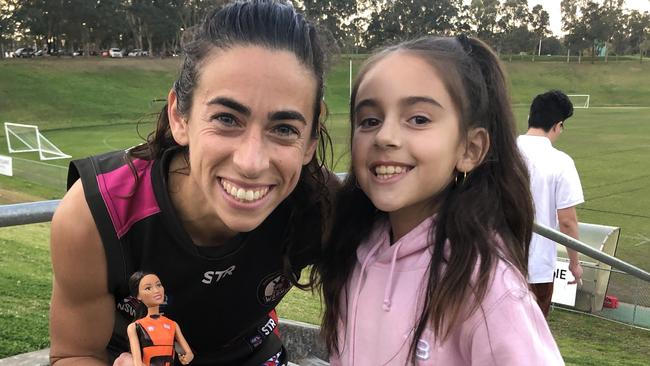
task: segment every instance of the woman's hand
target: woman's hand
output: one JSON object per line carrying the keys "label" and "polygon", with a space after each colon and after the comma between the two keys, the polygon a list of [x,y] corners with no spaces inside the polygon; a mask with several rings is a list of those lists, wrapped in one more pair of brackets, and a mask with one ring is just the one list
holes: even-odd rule
{"label": "woman's hand", "polygon": [[121,353],[119,357],[114,361],[113,366],[133,366],[134,364],[133,359],[131,353],[126,352],[122,353]]}

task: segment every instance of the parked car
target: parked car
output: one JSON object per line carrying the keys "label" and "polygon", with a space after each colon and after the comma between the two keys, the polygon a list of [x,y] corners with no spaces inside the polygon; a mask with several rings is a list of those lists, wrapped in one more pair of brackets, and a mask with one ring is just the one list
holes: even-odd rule
{"label": "parked car", "polygon": [[123,58],[124,56],[124,54],[122,50],[118,48],[110,48],[109,51],[109,56],[112,58]]}
{"label": "parked car", "polygon": [[148,51],[140,49],[132,49],[128,54],[129,57],[137,57],[148,56]]}
{"label": "parked car", "polygon": [[75,50],[77,51],[73,51],[72,55],[73,57],[78,56],[82,56],[84,55],[84,51],[82,50]]}
{"label": "parked car", "polygon": [[34,56],[34,50],[31,48],[18,48],[14,53],[14,57],[27,58],[35,57]]}
{"label": "parked car", "polygon": [[43,49],[41,49],[34,52],[34,56],[35,56],[39,57],[45,55],[43,54],[47,54],[47,50]]}

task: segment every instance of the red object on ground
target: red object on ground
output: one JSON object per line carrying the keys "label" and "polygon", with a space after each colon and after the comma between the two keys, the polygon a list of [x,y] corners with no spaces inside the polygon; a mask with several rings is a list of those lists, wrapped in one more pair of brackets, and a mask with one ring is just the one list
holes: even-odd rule
{"label": "red object on ground", "polygon": [[618,300],[616,296],[610,295],[606,295],[604,300],[603,307],[607,308],[611,308],[614,309],[618,308]]}

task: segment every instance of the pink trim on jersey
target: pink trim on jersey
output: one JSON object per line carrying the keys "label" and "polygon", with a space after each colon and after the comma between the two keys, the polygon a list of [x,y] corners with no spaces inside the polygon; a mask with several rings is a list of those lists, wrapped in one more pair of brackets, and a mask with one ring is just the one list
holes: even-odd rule
{"label": "pink trim on jersey", "polygon": [[98,175],[97,180],[98,186],[108,211],[115,230],[119,239],[126,234],[133,224],[145,218],[161,211],[155,198],[151,181],[151,172],[152,162],[140,159],[134,159],[133,164],[138,175],[138,181],[136,182],[132,169],[127,164],[119,168],[110,172]]}

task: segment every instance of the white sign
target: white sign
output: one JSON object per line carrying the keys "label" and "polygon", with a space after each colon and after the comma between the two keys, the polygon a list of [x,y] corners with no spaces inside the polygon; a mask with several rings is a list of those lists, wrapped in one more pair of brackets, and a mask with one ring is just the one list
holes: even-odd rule
{"label": "white sign", "polygon": [[577,284],[569,284],[569,282],[574,280],[573,275],[569,269],[569,263],[567,262],[558,260],[556,263],[556,269],[554,275],[554,284],[551,302],[572,306],[575,306]]}
{"label": "white sign", "polygon": [[0,155],[0,174],[11,176],[13,175],[12,170],[12,158],[7,156],[4,156]]}

